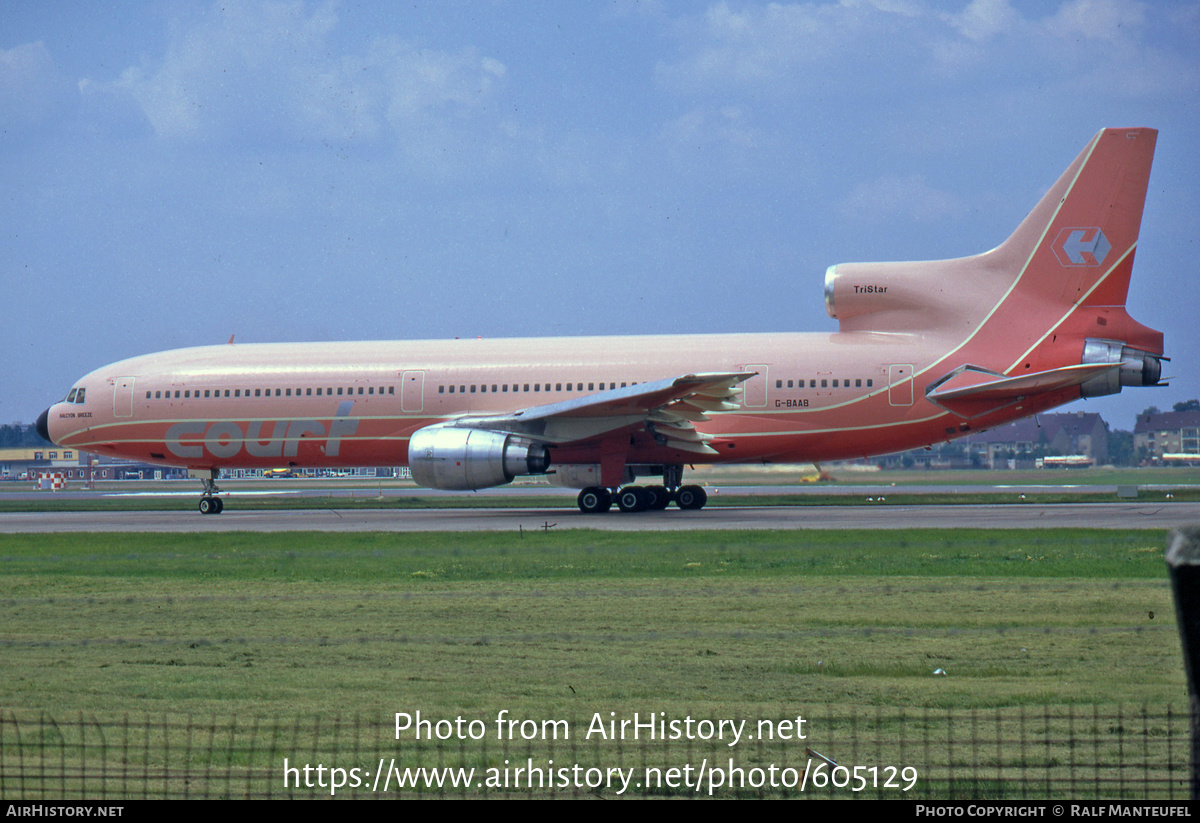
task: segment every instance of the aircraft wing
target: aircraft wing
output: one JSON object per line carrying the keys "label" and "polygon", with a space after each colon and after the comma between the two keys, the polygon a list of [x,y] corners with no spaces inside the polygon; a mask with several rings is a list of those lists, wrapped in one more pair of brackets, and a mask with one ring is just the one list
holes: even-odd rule
{"label": "aircraft wing", "polygon": [[736,385],[757,374],[753,371],[693,374],[606,390],[560,402],[530,407],[509,414],[467,416],[442,425],[466,428],[474,428],[518,434],[538,442],[557,444],[574,442],[644,422],[671,447],[703,454],[716,452],[707,443],[709,436],[697,431],[692,423],[708,420],[707,412],[735,410],[739,406],[735,403],[742,390]]}

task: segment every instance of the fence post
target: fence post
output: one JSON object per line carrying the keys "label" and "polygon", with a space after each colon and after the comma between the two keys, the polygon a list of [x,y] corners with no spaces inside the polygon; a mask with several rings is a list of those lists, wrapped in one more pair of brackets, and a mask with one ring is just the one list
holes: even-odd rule
{"label": "fence post", "polygon": [[1173,530],[1168,537],[1166,557],[1175,603],[1178,628],[1180,633],[1188,684],[1191,736],[1191,799],[1200,798],[1200,725],[1198,721],[1197,668],[1200,664],[1200,526],[1189,526]]}

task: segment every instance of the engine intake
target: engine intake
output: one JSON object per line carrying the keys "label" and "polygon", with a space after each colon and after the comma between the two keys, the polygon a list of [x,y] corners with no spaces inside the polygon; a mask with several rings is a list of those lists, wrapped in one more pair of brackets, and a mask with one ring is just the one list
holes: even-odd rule
{"label": "engine intake", "polygon": [[545,473],[550,464],[549,452],[544,446],[508,433],[441,424],[420,429],[411,436],[409,448],[409,465],[414,481],[425,487],[446,490],[474,490],[502,485],[512,481],[517,476]]}

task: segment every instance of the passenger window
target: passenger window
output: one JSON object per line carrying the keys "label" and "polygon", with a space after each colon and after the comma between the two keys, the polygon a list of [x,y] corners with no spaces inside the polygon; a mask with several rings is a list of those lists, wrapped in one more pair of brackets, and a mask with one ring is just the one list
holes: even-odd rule
{"label": "passenger window", "polygon": [[776,388],[778,389],[783,387],[783,381],[777,379],[776,384]]}

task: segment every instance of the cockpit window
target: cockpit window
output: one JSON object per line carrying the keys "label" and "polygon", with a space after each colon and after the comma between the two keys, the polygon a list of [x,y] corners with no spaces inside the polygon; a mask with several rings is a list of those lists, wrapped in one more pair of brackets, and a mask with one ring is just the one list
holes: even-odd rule
{"label": "cockpit window", "polygon": [[72,389],[69,393],[63,402],[70,403],[74,403],[75,399],[78,389]]}
{"label": "cockpit window", "polygon": [[76,397],[74,402],[77,404],[81,404],[84,403],[86,389],[81,387],[77,391]]}
{"label": "cockpit window", "polygon": [[72,388],[64,400],[61,402],[79,404],[84,403],[86,389],[82,387]]}

